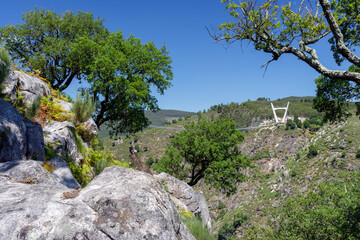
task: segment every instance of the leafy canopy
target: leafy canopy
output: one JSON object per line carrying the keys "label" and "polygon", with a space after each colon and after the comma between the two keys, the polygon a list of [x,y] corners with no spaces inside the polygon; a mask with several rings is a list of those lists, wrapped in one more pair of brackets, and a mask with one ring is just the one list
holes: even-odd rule
{"label": "leafy canopy", "polygon": [[[142,44],[140,39],[131,36],[126,39],[123,38],[122,33],[119,31],[111,34],[106,38],[98,42],[87,39],[80,40],[90,42],[82,46],[92,45],[93,56],[91,62],[86,69],[86,79],[91,84],[90,90],[96,102],[96,117],[95,121],[99,126],[106,122],[112,129],[112,134],[117,134],[120,132],[135,132],[147,126],[149,123],[144,114],[145,108],[154,111],[159,109],[156,99],[151,90],[156,89],[161,95],[170,86],[173,75],[171,68],[171,60],[165,47],[156,48],[153,42]],[[87,49],[79,49],[79,52],[87,52]]]}
{"label": "leafy canopy", "polygon": [[107,35],[108,31],[103,25],[103,20],[94,18],[92,14],[80,11],[76,14],[71,11],[66,11],[61,15],[54,12],[43,9],[35,8],[35,10],[24,13],[22,17],[23,23],[15,26],[10,25],[0,28],[0,35],[11,55],[20,63],[22,68],[28,68],[32,71],[37,70],[41,71],[40,76],[49,80],[53,88],[63,90],[67,88],[76,76],[79,80],[83,72],[83,68],[87,63],[88,58],[78,54],[76,50],[80,44],[84,44],[84,42],[79,43],[79,39],[85,38],[97,41]]}
{"label": "leafy canopy", "polygon": [[242,133],[236,129],[235,124],[230,118],[220,119],[210,122],[204,119],[200,119],[197,123],[192,123],[185,126],[185,130],[177,134],[171,141],[170,145],[166,150],[165,154],[153,168],[158,172],[167,172],[181,179],[188,179],[188,185],[193,186],[202,178],[208,183],[217,188],[223,189],[226,193],[233,193],[236,189],[236,182],[244,180],[245,176],[239,172],[240,168],[250,165],[250,160],[242,155],[238,150],[237,144],[243,141],[244,138]]}
{"label": "leafy canopy", "polygon": [[75,77],[82,80],[87,80],[90,86],[88,90],[95,102],[95,122],[99,127],[107,121],[112,131],[112,135],[121,132],[133,132],[141,130],[150,123],[144,115],[144,110],[150,110],[155,111],[159,109],[156,98],[151,91],[155,90],[162,94],[170,86],[173,75],[171,68],[171,60],[165,47],[158,48],[151,42],[143,44],[139,39],[132,36],[125,39],[120,31],[110,32],[103,25],[103,19],[94,19],[93,14],[80,11],[76,14],[70,11],[65,12],[61,15],[51,11],[35,8],[35,10],[26,12],[23,16],[24,23],[14,26],[10,25],[0,29],[0,37],[6,42],[6,46],[14,58],[18,60],[23,68],[28,68],[33,71],[40,70],[41,76],[49,80],[54,89],[63,90],[68,87]]}

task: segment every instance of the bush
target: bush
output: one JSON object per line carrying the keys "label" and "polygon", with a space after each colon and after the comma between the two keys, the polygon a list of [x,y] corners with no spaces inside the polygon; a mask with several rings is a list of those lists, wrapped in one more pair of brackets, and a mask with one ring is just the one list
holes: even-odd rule
{"label": "bush", "polygon": [[7,50],[3,49],[5,48],[0,48],[0,86],[7,76],[9,72],[10,68],[10,58]]}
{"label": "bush", "polygon": [[313,145],[312,145],[309,147],[308,158],[311,158],[317,156],[318,152],[318,150],[317,146]]}
{"label": "bush", "polygon": [[224,240],[228,239],[232,236],[233,236],[237,228],[248,222],[249,218],[249,217],[241,212],[236,212],[233,217],[230,221],[226,222],[220,227],[218,236],[218,240]]}
{"label": "bush", "polygon": [[360,181],[360,177],[359,173],[350,173],[341,178],[341,181],[321,182],[314,190],[306,194],[302,194],[295,198],[288,198],[280,209],[281,213],[275,222],[270,222],[272,231],[265,239],[279,239],[290,240],[294,239],[298,240],[303,239],[327,239],[331,240],[342,239],[360,239],[360,192],[359,187]]}
{"label": "bush", "polygon": [[360,149],[358,150],[357,150],[356,154],[356,158],[360,159]]}
{"label": "bush", "polygon": [[150,168],[155,162],[155,160],[151,157],[149,157],[145,162]]}
{"label": "bush", "polygon": [[71,110],[74,114],[73,122],[75,126],[77,126],[86,121],[90,118],[91,114],[95,111],[95,103],[90,97],[89,93],[86,90],[82,98],[79,94],[76,98],[76,101],[75,101]]}
{"label": "bush", "polygon": [[176,124],[177,122],[176,118],[175,120],[174,118],[172,121],[173,124]]}
{"label": "bush", "polygon": [[294,117],[294,121],[296,125],[298,128],[302,128],[302,124],[303,125],[300,119],[296,116]]}
{"label": "bush", "polygon": [[292,129],[290,130],[292,130],[296,128],[296,124],[292,119],[288,119],[286,125],[286,130]]}

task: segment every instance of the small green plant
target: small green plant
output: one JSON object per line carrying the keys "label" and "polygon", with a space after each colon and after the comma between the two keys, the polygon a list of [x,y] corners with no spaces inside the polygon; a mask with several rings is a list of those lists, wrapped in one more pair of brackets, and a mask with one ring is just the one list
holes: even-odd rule
{"label": "small green plant", "polygon": [[31,105],[27,108],[25,113],[25,117],[30,120],[33,120],[37,114],[39,109],[40,109],[41,99],[41,98],[39,95],[34,101],[32,105]]}
{"label": "small green plant", "polygon": [[317,156],[318,152],[318,147],[315,145],[310,145],[308,154],[308,158],[312,158],[316,156]]}
{"label": "small green plant", "polygon": [[357,150],[356,154],[356,158],[360,159],[360,149],[358,150]]}
{"label": "small green plant", "polygon": [[150,168],[155,162],[155,160],[151,157],[149,157],[145,162]]}
{"label": "small green plant", "polygon": [[220,227],[218,236],[218,240],[224,240],[228,239],[233,236],[237,228],[243,225],[249,221],[249,217],[243,213],[238,211],[236,212],[235,212],[232,218],[227,221]]}
{"label": "small green plant", "polygon": [[71,110],[74,114],[73,122],[75,126],[77,126],[86,121],[90,118],[91,114],[95,111],[95,102],[91,99],[88,91],[85,91],[83,97],[79,96],[80,95],[77,96],[75,101]]}
{"label": "small green plant", "polygon": [[175,119],[173,119],[172,122],[174,124],[176,124],[178,121]]}
{"label": "small green plant", "polygon": [[194,237],[198,240],[216,240],[216,237],[210,233],[206,226],[203,226],[201,219],[200,219],[196,217],[188,217],[182,216],[181,218],[183,222],[189,230]]}

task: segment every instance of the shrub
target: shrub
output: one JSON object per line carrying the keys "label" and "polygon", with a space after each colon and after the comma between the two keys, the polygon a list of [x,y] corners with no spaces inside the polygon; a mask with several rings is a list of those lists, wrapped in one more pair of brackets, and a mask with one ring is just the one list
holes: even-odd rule
{"label": "shrub", "polygon": [[155,160],[151,157],[149,157],[145,162],[150,168],[155,162]]}
{"label": "shrub", "polygon": [[357,150],[356,154],[356,158],[360,159],[360,149],[358,150]]}
{"label": "shrub", "polygon": [[298,128],[302,128],[302,124],[303,125],[301,120],[296,116],[294,117],[294,121],[296,125]]}
{"label": "shrub", "polygon": [[316,145],[312,145],[309,147],[308,158],[310,158],[315,157],[318,153],[318,149]]}
{"label": "shrub", "polygon": [[232,236],[233,236],[237,228],[248,222],[249,218],[249,217],[241,212],[236,212],[231,220],[226,222],[220,227],[218,236],[218,240],[224,240],[228,239]]}
{"label": "shrub", "polygon": [[292,119],[288,119],[286,125],[286,130],[292,129],[290,130],[292,130],[296,128],[296,124]]}
{"label": "shrub", "polygon": [[175,120],[174,118],[172,121],[173,124],[176,124],[177,122],[176,118]]}
{"label": "shrub", "polygon": [[271,228],[273,232],[266,239],[278,239],[282,240],[301,239],[327,239],[331,240],[340,239],[360,239],[360,191],[358,187],[360,183],[360,177],[359,173],[350,173],[342,176],[341,181],[322,182],[314,188],[315,190],[305,194],[301,194],[295,198],[288,198],[279,210],[281,213],[276,221],[270,222]]}
{"label": "shrub", "polygon": [[91,99],[89,94],[87,90],[82,97],[78,95],[75,101],[71,110],[74,114],[73,123],[77,126],[86,121],[90,118],[91,114],[95,111],[95,102]]}
{"label": "shrub", "polygon": [[3,49],[5,48],[0,48],[0,86],[7,76],[9,72],[10,68],[10,58],[7,50]]}

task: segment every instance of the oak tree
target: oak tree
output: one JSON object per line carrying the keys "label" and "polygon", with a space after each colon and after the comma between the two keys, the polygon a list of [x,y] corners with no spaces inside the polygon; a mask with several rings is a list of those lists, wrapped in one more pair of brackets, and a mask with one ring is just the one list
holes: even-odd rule
{"label": "oak tree", "polygon": [[197,184],[203,177],[206,182],[217,188],[222,189],[227,193],[233,193],[236,189],[236,182],[244,180],[245,176],[239,171],[250,164],[250,160],[240,153],[237,145],[242,142],[244,138],[242,133],[236,129],[234,121],[229,118],[219,119],[213,122],[201,119],[196,123],[185,125],[185,130],[175,135],[166,151],[164,156],[154,165],[154,169],[158,172],[167,172],[179,178],[187,181],[190,186]]}
{"label": "oak tree", "polygon": [[83,72],[83,68],[89,58],[81,55],[75,50],[79,45],[85,42],[79,43],[79,38],[87,38],[96,41],[108,35],[108,31],[103,25],[103,19],[94,19],[92,13],[67,11],[60,15],[55,12],[43,9],[35,8],[35,10],[29,11],[23,14],[22,19],[24,22],[15,26],[10,25],[0,28],[0,36],[11,55],[23,68],[27,68],[31,71],[37,70],[41,71],[40,76],[49,80],[53,88],[58,89],[62,91],[68,87],[75,77],[80,80]]}

